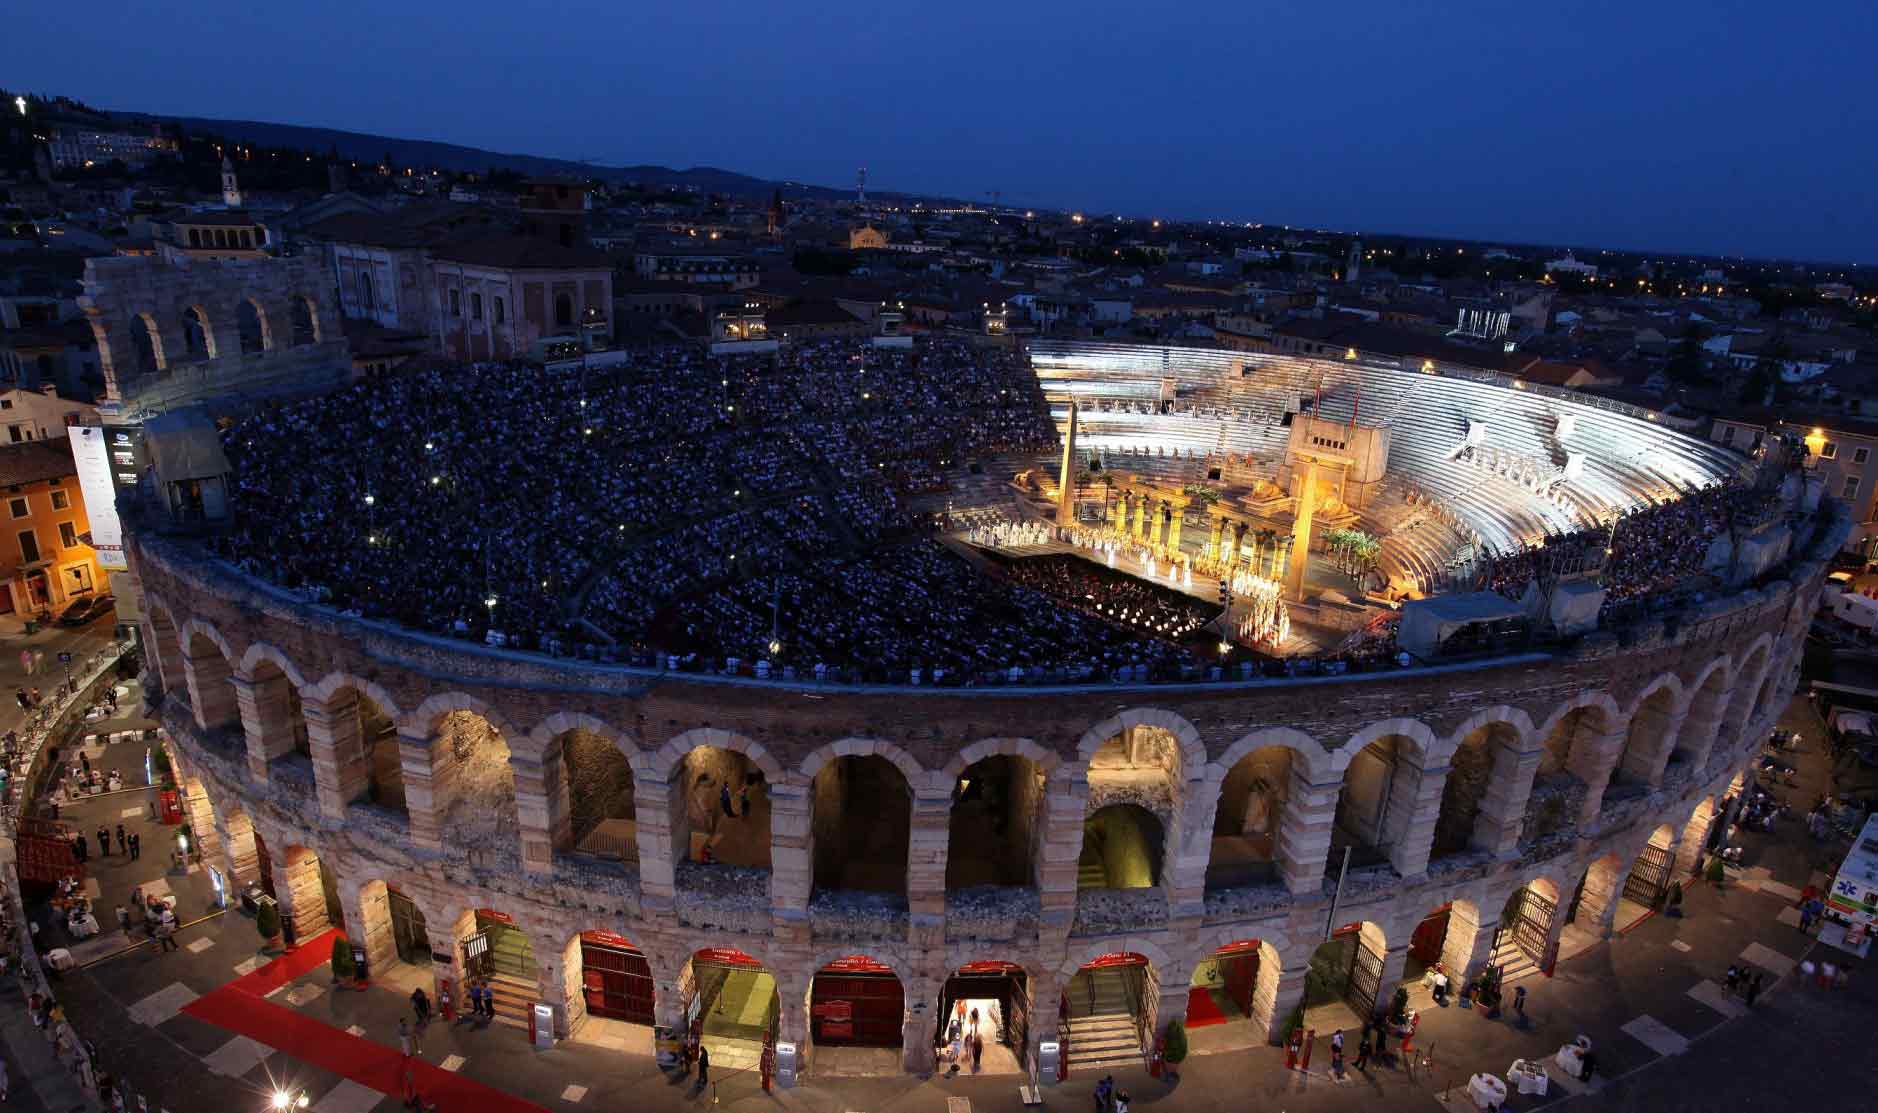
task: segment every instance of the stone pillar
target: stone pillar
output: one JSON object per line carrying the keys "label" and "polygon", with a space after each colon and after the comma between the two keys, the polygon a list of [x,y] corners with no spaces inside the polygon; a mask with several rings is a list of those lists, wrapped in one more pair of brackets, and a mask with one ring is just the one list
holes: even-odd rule
{"label": "stone pillar", "polygon": [[1614,918],[1627,870],[1621,865],[1606,868],[1594,863],[1587,871],[1575,923],[1579,928],[1589,931],[1601,939],[1608,939],[1613,933]]}
{"label": "stone pillar", "polygon": [[400,726],[397,734],[402,778],[404,785],[410,837],[414,845],[429,849],[440,849],[442,845],[441,819],[448,802],[449,774],[455,770],[438,767],[444,764],[433,760],[440,747],[428,730],[415,730]]}
{"label": "stone pillar", "polygon": [[1282,971],[1271,983],[1268,997],[1266,979],[1261,978],[1255,990],[1254,1009],[1266,1017],[1266,1031],[1268,1043],[1279,1044],[1285,1023],[1305,1000],[1308,959],[1293,964]]}
{"label": "stone pillar", "polygon": [[[537,1002],[549,1007],[553,1014],[553,1029],[556,1040],[569,1036],[579,1020],[584,1018],[584,998],[572,1001],[568,979],[569,969],[578,970],[578,954],[576,950],[572,968],[566,950],[557,950],[551,945],[535,947],[538,970]],[[577,935],[570,946],[578,948]]]}
{"label": "stone pillar", "polygon": [[[1580,830],[1588,833],[1595,831],[1597,818],[1602,809],[1603,799],[1620,757],[1623,734],[1619,729],[1600,733],[1588,733],[1581,748],[1577,740],[1573,740],[1573,759],[1569,762],[1571,772],[1587,786],[1583,811],[1580,817]],[[1579,730],[1586,729],[1580,723]]]}
{"label": "stone pillar", "polygon": [[1693,813],[1678,839],[1671,877],[1680,876],[1695,877],[1697,870],[1697,863],[1705,847],[1714,823],[1715,807],[1712,803],[1703,802]]}
{"label": "stone pillar", "polygon": [[1314,784],[1308,781],[1301,762],[1293,762],[1290,795],[1281,814],[1275,851],[1281,876],[1290,892],[1300,896],[1315,895],[1323,890],[1337,799],[1342,787],[1341,778],[1326,784]]}
{"label": "stone pillar", "polygon": [[285,675],[273,671],[266,679],[256,680],[230,675],[246,743],[249,774],[255,782],[265,784],[268,780],[268,766],[274,760],[294,753],[295,733],[291,717],[289,681]]}
{"label": "stone pillar", "polygon": [[1534,780],[1545,753],[1544,748],[1522,752],[1515,740],[1495,740],[1490,743],[1493,748],[1488,784],[1481,801],[1473,832],[1473,844],[1503,860],[1516,857]]}
{"label": "stone pillar", "polygon": [[433,955],[446,954],[450,956],[449,964],[431,962],[433,985],[431,994],[434,1006],[441,1010],[444,994],[444,980],[450,981],[450,999],[456,1014],[461,1015],[468,1009],[465,991],[466,974],[463,955],[459,940],[473,929],[473,914],[466,911],[453,921],[441,923],[426,910],[425,922],[430,951]]}
{"label": "stone pillar", "polygon": [[1485,967],[1490,960],[1493,941],[1500,925],[1495,921],[1489,921],[1469,902],[1456,902],[1450,908],[1448,926],[1442,947],[1441,960],[1451,980],[1451,987],[1457,990]]}
{"label": "stone pillar", "polygon": [[[934,1014],[938,1001],[938,988],[931,979],[913,978],[903,984],[904,999],[902,1056],[903,1070],[908,1074],[928,1075],[936,1068],[936,1054],[933,1038],[936,1020]],[[916,1012],[912,1006],[924,1002],[926,1008]]]}
{"label": "stone pillar", "polygon": [[1702,707],[1691,706],[1687,712],[1678,738],[1679,748],[1683,749],[1692,770],[1699,771],[1705,768],[1722,731],[1725,711],[1732,697],[1732,692],[1725,690],[1713,701]]}
{"label": "stone pillar", "polygon": [[[786,923],[806,937],[808,929],[808,908],[812,884],[812,838],[810,816],[810,785],[792,778],[768,787],[772,818],[770,887],[772,918],[779,928]],[[789,1009],[789,1001],[784,1001],[785,1016]],[[806,1022],[799,1031],[807,1036]],[[798,1000],[797,1009],[806,1007]]]}
{"label": "stone pillar", "polygon": [[1108,507],[1109,524],[1111,529],[1118,533],[1125,533],[1127,512],[1125,499],[1113,498]]}
{"label": "stone pillar", "polygon": [[946,908],[946,873],[949,845],[950,793],[935,795],[915,792],[912,802],[906,881],[910,918],[910,947],[914,950],[943,949]]}
{"label": "stone pillar", "polygon": [[673,838],[672,817],[673,797],[683,797],[669,782],[636,778],[634,783],[636,835],[639,857],[641,903],[643,914],[648,918],[670,912],[675,898],[675,863],[683,856],[684,848],[676,846]]}
{"label": "stone pillar", "polygon": [[531,875],[544,876],[552,874],[554,853],[559,845],[554,837],[551,797],[555,790],[553,783],[560,775],[560,757],[553,747],[540,761],[533,761],[524,756],[512,753],[510,763],[514,778],[516,811],[519,830],[522,869]]}
{"label": "stone pillar", "polygon": [[373,882],[361,887],[342,879],[339,887],[341,904],[345,918],[345,929],[351,943],[365,950],[369,972],[375,976],[396,960],[395,942],[391,927],[387,887],[381,882]]}
{"label": "stone pillar", "polygon": [[1183,521],[1183,510],[1174,507],[1171,512],[1171,516],[1167,524],[1164,542],[1168,550],[1175,553],[1179,551]]}
{"label": "stone pillar", "polygon": [[1405,879],[1418,878],[1426,873],[1432,849],[1432,842],[1441,806],[1444,787],[1451,768],[1447,764],[1421,769],[1398,754],[1396,771],[1390,786],[1389,814],[1386,824],[1390,839],[1389,853],[1392,866]]}
{"label": "stone pillar", "polygon": [[216,826],[224,856],[225,864],[224,873],[232,888],[258,879],[258,857],[251,822],[244,813],[236,813],[233,817],[224,819]]}
{"label": "stone pillar", "polygon": [[809,983],[813,976],[812,972],[804,974],[779,970],[771,972],[775,978],[779,1003],[778,1042],[794,1042],[805,1058],[813,1052],[810,1037],[807,996]]}
{"label": "stone pillar", "polygon": [[1221,548],[1221,542],[1224,523],[1224,519],[1219,517],[1211,517],[1209,527],[1209,536],[1202,553],[1205,557],[1223,564],[1224,560]]}
{"label": "stone pillar", "polygon": [[1079,771],[1072,773],[1060,769],[1046,783],[1041,820],[1043,827],[1036,882],[1040,890],[1041,916],[1045,931],[1067,931],[1072,924],[1076,906],[1078,863],[1080,857],[1089,792],[1086,776]]}
{"label": "stone pillar", "polygon": [[1560,902],[1556,908],[1550,922],[1545,943],[1540,958],[1539,967],[1547,976],[1551,976],[1556,964],[1564,927],[1566,913],[1570,905],[1570,894],[1560,892]]}
{"label": "stone pillar", "polygon": [[184,673],[197,726],[207,730],[236,725],[240,719],[232,677],[232,670],[219,649],[205,638],[196,638],[184,654]]}
{"label": "stone pillar", "polygon": [[341,690],[324,701],[306,700],[302,706],[306,720],[316,788],[322,815],[330,819],[343,819],[347,805],[368,795],[371,771],[361,731],[357,694],[350,688]]}
{"label": "stone pillar", "polygon": [[204,863],[220,862],[224,855],[224,844],[220,829],[215,821],[212,804],[201,781],[187,781],[184,809],[195,851]]}
{"label": "stone pillar", "polygon": [[1409,939],[1405,936],[1399,943],[1387,947],[1383,953],[1383,962],[1379,980],[1376,1007],[1384,1012],[1388,1011],[1397,989],[1401,986],[1409,950]]}
{"label": "stone pillar", "polygon": [[1169,882],[1169,917],[1201,917],[1204,912],[1205,873],[1210,862],[1213,824],[1216,813],[1219,789],[1218,783],[1209,781],[1201,769],[1183,785],[1174,852],[1163,868]]}
{"label": "stone pillar", "polygon": [[1194,968],[1191,962],[1176,962],[1164,970],[1156,971],[1160,978],[1160,990],[1157,1000],[1156,1015],[1150,1018],[1149,1030],[1150,1052],[1154,1040],[1163,1035],[1175,1020],[1185,1024],[1189,1002],[1189,991]]}

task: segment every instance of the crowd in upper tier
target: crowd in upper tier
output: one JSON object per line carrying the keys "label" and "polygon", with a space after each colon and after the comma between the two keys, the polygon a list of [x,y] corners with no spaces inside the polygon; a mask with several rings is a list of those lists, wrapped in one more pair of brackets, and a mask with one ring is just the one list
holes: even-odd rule
{"label": "crowd in upper tier", "polygon": [[1608,547],[1600,579],[1606,590],[1606,606],[1704,584],[1704,560],[1717,537],[1732,530],[1752,530],[1777,512],[1778,495],[1775,490],[1732,483],[1714,485],[1673,500],[1640,507],[1617,518],[1615,525],[1589,527],[1510,553],[1493,555],[1485,564],[1484,578],[1487,588],[1517,600],[1548,562],[1563,562],[1568,573],[1575,554],[1590,554],[1592,567]]}
{"label": "crowd in upper tier", "polygon": [[[903,502],[964,461],[992,454],[1052,452],[1057,433],[1023,353],[925,337],[908,351],[848,340],[798,344],[775,356],[718,358],[678,346],[651,351],[626,370],[554,372],[520,363],[406,370],[259,415],[227,431],[235,522],[214,544],[245,570],[341,609],[426,631],[626,659],[714,661],[763,657],[774,633],[784,645],[777,664],[852,670],[858,675],[1163,665],[1178,652],[1055,606],[1035,593],[985,581],[925,537],[931,526]],[[770,616],[781,597],[779,630]]]}

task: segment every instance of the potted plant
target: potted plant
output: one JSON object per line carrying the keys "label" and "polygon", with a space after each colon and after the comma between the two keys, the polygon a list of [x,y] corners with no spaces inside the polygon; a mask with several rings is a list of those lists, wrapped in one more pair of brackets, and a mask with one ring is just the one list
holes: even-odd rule
{"label": "potted plant", "polygon": [[256,916],[256,930],[264,942],[264,950],[280,950],[282,925],[276,904],[271,900],[260,903]]}
{"label": "potted plant", "polygon": [[1725,878],[1724,862],[1719,855],[1714,855],[1710,859],[1706,872],[1706,880],[1719,888],[1723,885]]}
{"label": "potted plant", "polygon": [[335,934],[332,942],[331,961],[332,981],[334,985],[354,981],[357,973],[350,943],[342,936]]}
{"label": "potted plant", "polygon": [[1166,1032],[1163,1058],[1168,1067],[1167,1073],[1170,1082],[1178,1078],[1177,1066],[1188,1056],[1189,1048],[1183,1020],[1176,1019],[1170,1023]]}
{"label": "potted plant", "polygon": [[1392,1023],[1399,1024],[1406,1024],[1408,1017],[1408,1007],[1409,995],[1406,988],[1398,986],[1392,1000],[1389,1016]]}

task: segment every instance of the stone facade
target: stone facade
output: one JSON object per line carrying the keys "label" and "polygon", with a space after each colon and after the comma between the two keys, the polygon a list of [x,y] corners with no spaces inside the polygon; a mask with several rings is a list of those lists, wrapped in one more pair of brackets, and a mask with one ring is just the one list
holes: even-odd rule
{"label": "stone facade", "polygon": [[[479,907],[501,911],[530,936],[540,969],[539,994],[564,1032],[580,1022],[577,934],[600,929],[628,937],[650,961],[660,1022],[679,1021],[699,948],[732,947],[760,960],[778,981],[781,1038],[809,1047],[808,996],[815,972],[839,956],[865,954],[893,969],[906,993],[904,1065],[929,1070],[936,999],[947,975],[968,962],[1009,960],[1028,972],[1031,1044],[1055,1037],[1062,992],[1086,961],[1117,950],[1146,956],[1153,972],[1151,1031],[1183,1017],[1194,966],[1228,943],[1259,940],[1253,1024],[1272,1037],[1301,997],[1335,882],[1330,853],[1347,771],[1365,749],[1380,757],[1375,864],[1350,872],[1338,912],[1382,958],[1384,1000],[1402,974],[1415,926],[1441,908],[1450,914],[1441,952],[1457,973],[1480,968],[1509,895],[1528,884],[1568,896],[1587,878],[1578,923],[1606,933],[1628,869],[1654,835],[1683,872],[1797,681],[1797,654],[1831,554],[1848,526],[1842,514],[1823,523],[1784,579],[1645,627],[1590,635],[1568,651],[1385,674],[1236,683],[967,691],[790,685],[574,663],[409,633],[304,604],[180,543],[146,535],[132,539],[164,725],[231,876],[253,874],[257,832],[275,863],[317,861],[332,874],[350,929],[382,952],[387,882],[423,910],[439,978],[460,979],[459,926]],[[841,757],[880,757],[903,778],[910,814],[903,894],[812,890],[817,845],[842,818],[817,809],[817,774]],[[1000,754],[1029,764],[1029,885],[945,889],[953,787],[975,763]],[[616,747],[630,767],[637,862],[595,864],[568,845],[566,734]],[[1077,889],[1085,819],[1100,800],[1140,800],[1168,822],[1161,883],[1148,889]],[[748,770],[759,773],[770,822],[768,867],[691,861],[692,788]],[[1205,881],[1222,797],[1231,784],[1234,829],[1248,779],[1233,772],[1246,759],[1289,779],[1266,795],[1275,882],[1209,891]],[[360,803],[350,707],[363,698],[396,724],[406,808],[402,814]],[[277,673],[295,692],[306,723],[313,784],[269,774],[293,748],[285,700],[262,691]],[[466,783],[500,746],[506,750],[513,801]],[[511,811],[468,840],[448,819],[468,799]],[[686,762],[701,746],[742,757],[735,767]],[[481,739],[466,752],[451,725],[469,721]],[[1542,798],[1550,826],[1530,832],[1529,805]]]}

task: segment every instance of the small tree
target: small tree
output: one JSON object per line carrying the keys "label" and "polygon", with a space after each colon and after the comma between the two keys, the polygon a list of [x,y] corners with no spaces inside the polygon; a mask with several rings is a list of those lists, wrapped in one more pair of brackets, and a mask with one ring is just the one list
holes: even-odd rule
{"label": "small tree", "polygon": [[272,901],[261,903],[256,916],[256,930],[265,942],[271,944],[280,937],[282,924],[276,905]]}
{"label": "small tree", "polygon": [[1407,989],[1403,987],[1397,987],[1391,1003],[1390,1019],[1396,1023],[1404,1023],[1407,1019],[1409,995]]}
{"label": "small tree", "polygon": [[1286,1045],[1295,1031],[1303,1026],[1304,1014],[1304,1005],[1301,1001],[1287,1017],[1281,1029],[1279,1042],[1281,1046]]}
{"label": "small tree", "polygon": [[1181,1020],[1176,1019],[1169,1024],[1166,1034],[1164,1056],[1166,1063],[1179,1064],[1186,1058],[1189,1050],[1184,1024]]}
{"label": "small tree", "polygon": [[1706,879],[1718,887],[1723,884],[1725,877],[1724,864],[1722,859],[1719,855],[1711,856],[1706,872]]}
{"label": "small tree", "polygon": [[356,977],[356,969],[351,946],[348,940],[341,936],[335,935],[332,944],[332,953],[331,964],[334,981],[349,981]]}

